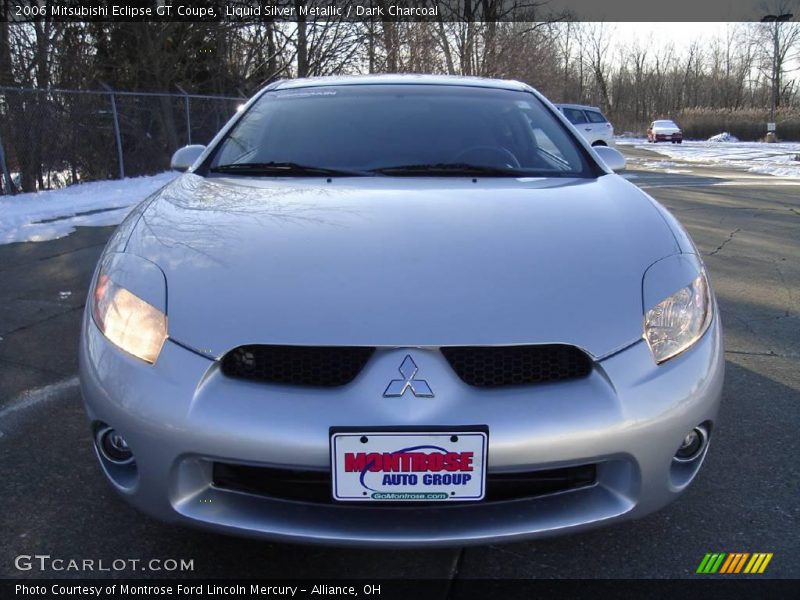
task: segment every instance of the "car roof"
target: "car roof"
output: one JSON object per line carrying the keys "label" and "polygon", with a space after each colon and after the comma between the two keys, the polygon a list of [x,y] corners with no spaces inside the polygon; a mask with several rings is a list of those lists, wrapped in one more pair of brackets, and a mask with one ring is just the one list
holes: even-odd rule
{"label": "car roof", "polygon": [[555,106],[559,108],[569,108],[581,110],[592,110],[602,112],[600,108],[595,106],[575,104],[563,103],[556,103]]}
{"label": "car roof", "polygon": [[675,124],[675,121],[671,119],[657,119],[652,122],[657,123],[666,123]]}
{"label": "car roof", "polygon": [[318,77],[282,80],[267,87],[272,90],[294,89],[311,87],[381,84],[385,85],[398,84],[416,84],[476,87],[528,91],[532,89],[528,85],[518,81],[486,78],[442,75],[396,74],[383,74],[379,75],[363,75]]}

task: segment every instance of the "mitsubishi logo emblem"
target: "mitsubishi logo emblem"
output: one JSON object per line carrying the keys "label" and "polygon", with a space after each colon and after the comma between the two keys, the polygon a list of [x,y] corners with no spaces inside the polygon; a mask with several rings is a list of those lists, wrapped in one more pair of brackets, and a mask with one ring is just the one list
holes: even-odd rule
{"label": "mitsubishi logo emblem", "polygon": [[404,395],[409,388],[415,397],[435,397],[426,380],[416,379],[418,368],[410,355],[406,355],[398,370],[404,379],[391,380],[383,395],[385,397],[400,397]]}

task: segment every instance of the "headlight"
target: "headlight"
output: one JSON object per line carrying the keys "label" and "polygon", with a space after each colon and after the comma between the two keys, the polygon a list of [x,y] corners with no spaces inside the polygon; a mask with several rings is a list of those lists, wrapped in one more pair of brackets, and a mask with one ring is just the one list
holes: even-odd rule
{"label": "headlight", "polygon": [[93,297],[93,317],[98,327],[110,341],[123,350],[151,364],[155,362],[167,337],[167,326],[166,315],[148,303],[111,280],[107,274],[101,272],[98,278]]}
{"label": "headlight", "polygon": [[703,336],[711,321],[713,310],[708,282],[704,273],[700,273],[690,285],[681,289],[658,304],[646,313],[644,323],[644,336],[650,348],[656,363],[661,363],[675,356],[690,347]]}

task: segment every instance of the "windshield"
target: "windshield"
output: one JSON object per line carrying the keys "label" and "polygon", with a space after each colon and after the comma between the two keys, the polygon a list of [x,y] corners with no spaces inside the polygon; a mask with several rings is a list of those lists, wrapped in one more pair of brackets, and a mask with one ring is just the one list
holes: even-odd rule
{"label": "windshield", "polygon": [[673,121],[667,120],[658,120],[660,121],[655,121],[655,126],[658,127],[670,127],[677,128],[677,126]]}
{"label": "windshield", "polygon": [[368,85],[361,84],[278,90],[265,93],[235,125],[218,146],[210,166],[212,172],[290,176],[370,175],[411,176],[483,175],[492,176],[595,176],[592,166],[566,129],[533,94],[521,91],[446,85]]}

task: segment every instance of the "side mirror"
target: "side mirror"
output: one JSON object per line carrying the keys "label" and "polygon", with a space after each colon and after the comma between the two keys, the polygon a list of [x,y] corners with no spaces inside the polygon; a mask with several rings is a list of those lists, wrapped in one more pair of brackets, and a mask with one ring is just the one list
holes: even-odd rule
{"label": "side mirror", "polygon": [[170,168],[177,171],[184,172],[188,170],[205,150],[207,146],[201,145],[187,145],[177,150],[172,156],[171,161]]}
{"label": "side mirror", "polygon": [[597,154],[610,169],[615,172],[621,171],[626,168],[626,158],[617,150],[607,146],[597,146],[593,148]]}

